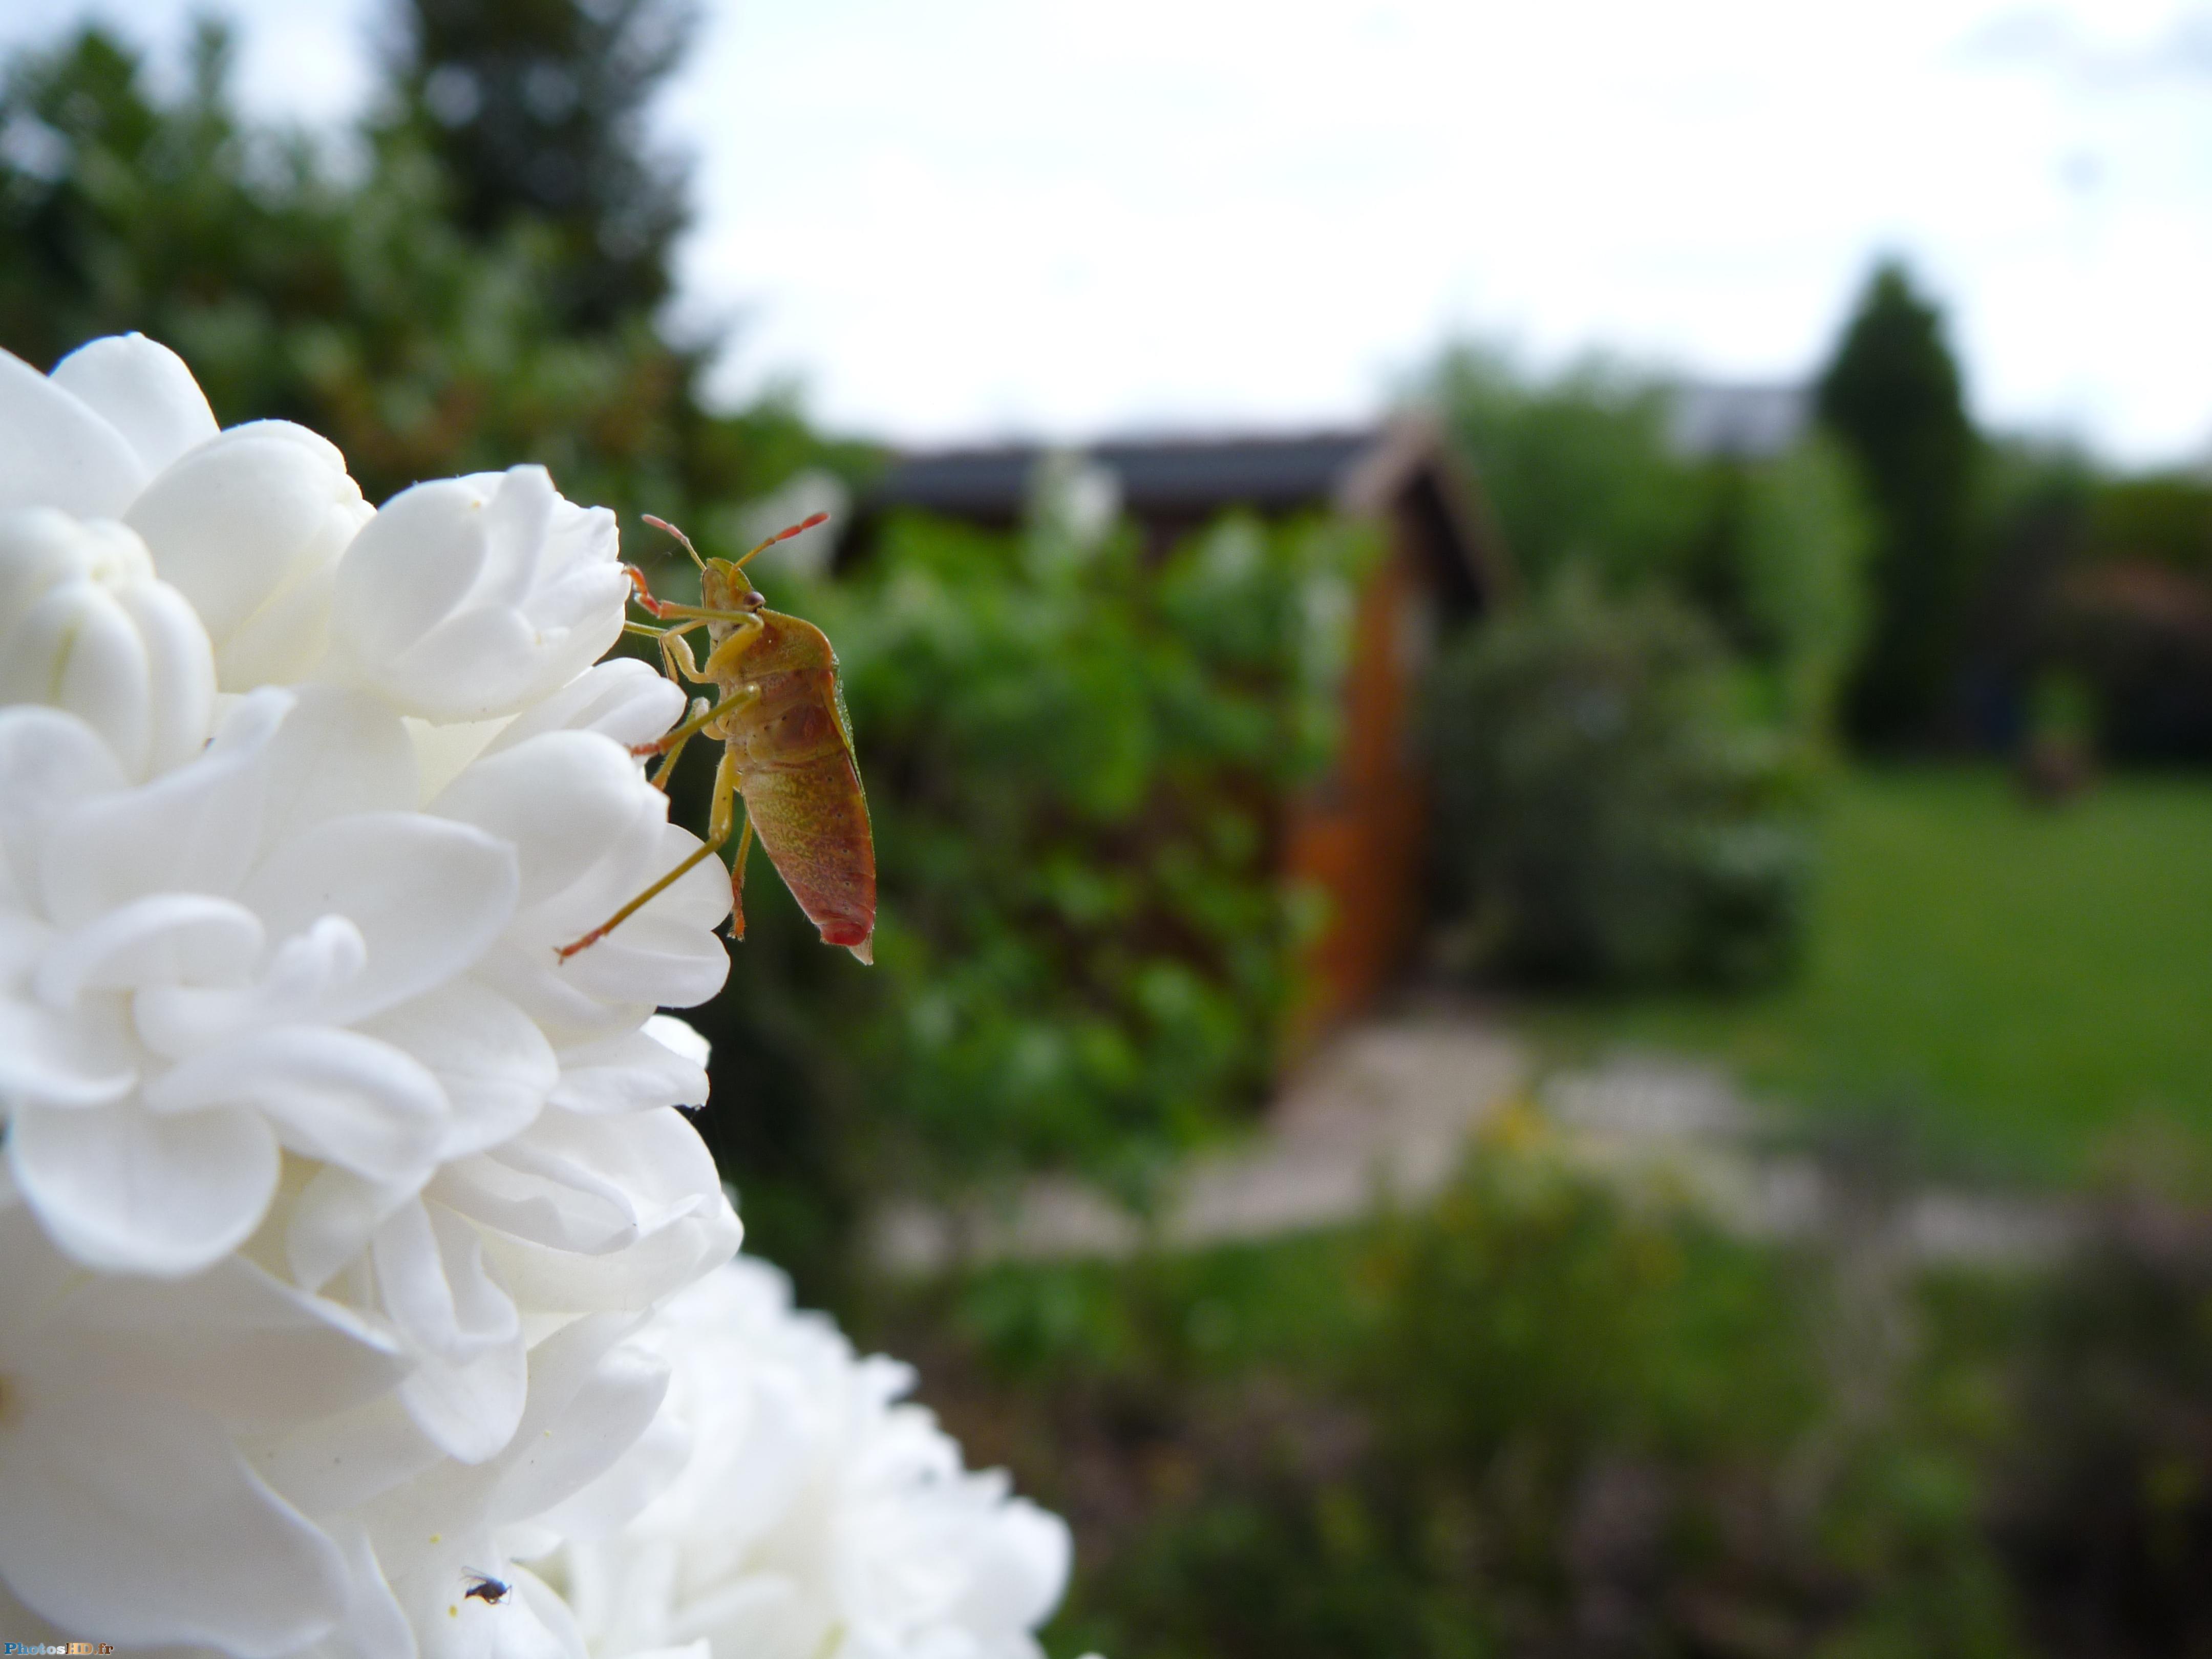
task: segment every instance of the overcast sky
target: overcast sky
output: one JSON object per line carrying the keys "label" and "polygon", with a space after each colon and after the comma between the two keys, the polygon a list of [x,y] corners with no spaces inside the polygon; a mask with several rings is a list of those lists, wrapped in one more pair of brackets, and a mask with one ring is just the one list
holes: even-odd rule
{"label": "overcast sky", "polygon": [[[664,110],[666,133],[696,155],[699,225],[681,252],[685,307],[740,325],[725,385],[795,375],[828,421],[902,439],[1322,422],[1369,413],[1449,335],[1506,340],[1542,363],[1598,346],[1681,372],[1729,378],[1795,379],[1819,361],[1876,252],[1900,251],[1947,304],[1978,415],[1998,424],[2070,432],[2134,463],[2212,458],[2212,3],[2110,0],[2026,7],[2000,0],[1525,0],[1509,5],[1455,0],[707,0],[706,27]],[[244,32],[243,94],[257,110],[329,123],[358,109],[368,90],[379,0],[231,0]],[[189,0],[131,0],[101,9],[141,38],[173,48]],[[47,34],[52,4],[0,0],[8,41]]]}

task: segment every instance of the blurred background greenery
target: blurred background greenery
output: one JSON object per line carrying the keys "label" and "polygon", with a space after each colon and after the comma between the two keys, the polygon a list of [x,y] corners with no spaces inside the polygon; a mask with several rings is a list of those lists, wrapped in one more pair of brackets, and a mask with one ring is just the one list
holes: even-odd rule
{"label": "blurred background greenery", "polygon": [[[1883,264],[1778,441],[1687,445],[1668,381],[1601,358],[1547,374],[1478,343],[1444,343],[1407,392],[1446,433],[1512,574],[1513,598],[1438,641],[1414,727],[1431,811],[1417,980],[1565,1067],[1630,1044],[1717,1059],[1762,1097],[1766,1128],[1826,1173],[1831,1224],[1777,1237],[1728,1227],[1678,1183],[1590,1168],[1528,1101],[1502,1109],[1434,1207],[1267,1243],[1072,1264],[977,1263],[900,1279],[869,1255],[867,1223],[894,1199],[954,1206],[1048,1171],[1079,1176],[1143,1212],[1183,1154],[1249,1134],[1297,1048],[1301,954],[1325,919],[1278,874],[1283,805],[1322,784],[1337,751],[1353,592],[1377,549],[1341,518],[1228,515],[1159,545],[1127,523],[1076,524],[1046,493],[1011,531],[895,514],[860,562],[771,565],[762,585],[838,643],[881,854],[883,910],[873,972],[827,951],[758,867],[726,996],[696,1018],[716,1043],[714,1103],[701,1117],[759,1248],[856,1325],[921,1362],[925,1398],[1079,1527],[1081,1579],[1052,1646],[1141,1655],[2212,1653],[2212,482],[2138,474],[1974,429],[1938,302],[1908,269]],[[646,114],[690,26],[672,0],[407,0],[380,98],[352,150],[240,115],[223,29],[204,26],[181,86],[100,27],[60,35],[7,64],[0,122],[0,343],[41,368],[86,337],[138,328],[185,355],[224,420],[296,418],[338,441],[372,500],[423,477],[542,460],[569,495],[621,511],[625,547],[672,593],[685,578],[636,514],[672,518],[724,556],[794,480],[864,499],[887,458],[866,441],[817,430],[789,394],[710,409],[701,387],[716,340],[669,331],[670,250],[688,211],[684,169],[647,143]],[[1915,1194],[1939,1177],[2027,1194],[2066,1224],[2065,1251],[1939,1267],[1893,1247]],[[707,767],[695,758],[674,787],[678,813],[702,818]]]}

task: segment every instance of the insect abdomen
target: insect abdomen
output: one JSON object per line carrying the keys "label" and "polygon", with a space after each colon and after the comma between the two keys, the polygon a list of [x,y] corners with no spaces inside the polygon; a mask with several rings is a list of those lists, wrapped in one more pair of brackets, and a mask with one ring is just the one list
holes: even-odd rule
{"label": "insect abdomen", "polygon": [[759,701],[734,720],[729,738],[738,753],[740,785],[749,821],[767,854],[825,943],[846,946],[867,961],[875,915],[875,872],[870,824],[859,774],[834,708],[834,670],[804,670],[762,677]]}

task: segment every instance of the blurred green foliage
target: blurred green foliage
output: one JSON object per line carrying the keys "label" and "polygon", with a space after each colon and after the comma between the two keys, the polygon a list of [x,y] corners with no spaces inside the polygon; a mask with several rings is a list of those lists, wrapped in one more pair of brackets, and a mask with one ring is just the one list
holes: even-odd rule
{"label": "blurred green foliage", "polygon": [[1831,738],[1839,690],[1863,641],[1872,522],[1852,465],[1834,443],[1814,433],[1778,456],[1759,459],[1684,455],[1670,438],[1671,390],[1659,380],[1604,359],[1585,361],[1549,378],[1532,374],[1498,352],[1462,345],[1446,353],[1427,384],[1493,514],[1517,578],[1536,597],[1570,578],[1620,597],[1659,592],[1705,614],[1729,649],[1753,671],[1768,715],[1810,743]]}
{"label": "blurred green foliage", "polygon": [[1452,930],[1444,954],[1462,968],[1559,983],[1753,982],[1777,976],[1796,956],[1811,869],[1804,815],[1864,629],[1870,521],[1849,460],[1817,433],[1767,459],[1687,456],[1673,445],[1668,389],[1614,363],[1588,362],[1546,380],[1498,354],[1462,347],[1446,354],[1429,385],[1486,495],[1524,590],[1524,601],[1449,646],[1430,688],[1439,899]]}
{"label": "blurred green foliage", "polygon": [[1435,674],[1432,749],[1437,762],[1437,860],[1444,905],[1460,928],[1455,946],[1468,967],[1499,968],[1538,981],[1615,984],[1701,981],[1745,984],[1774,977],[1794,959],[1802,921],[1812,848],[1803,823],[1803,771],[1783,734],[1747,708],[1742,679],[1709,623],[1657,588],[1619,600],[1571,570],[1528,604],[1464,637]]}
{"label": "blurred green foliage", "polygon": [[2161,472],[2126,478],[2100,480],[2091,493],[2085,537],[2087,556],[2095,560],[2137,559],[2152,561],[2199,577],[2212,575],[2212,481],[2200,473]]}
{"label": "blurred green foliage", "polygon": [[1531,375],[1499,351],[1462,344],[1445,352],[1428,384],[1494,514],[1518,578],[1540,591],[1571,565],[1591,566],[1615,587],[1686,580],[1712,512],[1710,480],[1668,448],[1667,390],[1650,378],[1604,358],[1583,362],[1548,380]]}
{"label": "blurred green foliage", "polygon": [[[1329,757],[1352,580],[1370,553],[1364,537],[1337,522],[1225,521],[1155,560],[1130,531],[1086,544],[1042,516],[1016,537],[919,518],[895,519],[859,567],[830,584],[762,577],[772,599],[816,619],[836,641],[876,831],[881,899],[873,972],[792,959],[766,906],[734,964],[732,992],[708,1018],[731,1059],[717,1076],[717,1114],[738,1181],[769,1183],[811,1162],[811,1181],[851,1193],[865,1183],[914,1191],[1048,1165],[1079,1169],[1136,1197],[1160,1162],[1259,1097],[1270,1080],[1303,905],[1279,884],[1277,828],[1286,796]],[[772,1146],[759,1114],[808,1112],[836,1144]],[[751,1053],[766,1045],[787,1058],[775,1076],[800,1082],[795,1099],[763,1099]],[[750,896],[775,884],[757,868]]]}
{"label": "blurred green foliage", "polygon": [[1156,1659],[1587,1655],[2141,1656],[2198,1651],[2212,1631],[2212,1455],[2203,1435],[2210,1237],[2138,1196],[2083,1214],[2089,1247],[2054,1264],[1930,1267],[1907,1249],[1910,1170],[1876,1156],[1829,1157],[1827,1222],[1791,1243],[1726,1231],[1668,1174],[1592,1159],[1522,1108],[1498,1121],[1435,1209],[1344,1233],[1109,1264],[1000,1266],[914,1291],[881,1313],[882,1335],[925,1357],[926,1396],[981,1456],[1000,1457],[1077,1525],[1079,1581],[1049,1646]]}
{"label": "blurred green foliage", "polygon": [[177,349],[192,366],[222,422],[275,416],[301,421],[337,441],[372,501],[420,479],[538,460],[573,498],[684,518],[693,503],[763,493],[802,465],[865,465],[863,452],[822,444],[785,398],[731,416],[709,413],[698,397],[708,349],[671,345],[640,305],[581,326],[561,296],[574,259],[562,228],[520,208],[479,230],[460,216],[463,185],[416,128],[396,123],[359,136],[356,152],[241,120],[232,97],[230,38],[211,23],[196,34],[188,84],[173,96],[160,90],[138,52],[96,25],[9,63],[0,94],[0,343],[42,369],[89,337],[137,329]]}
{"label": "blurred green foliage", "polygon": [[670,246],[688,219],[687,168],[680,158],[653,150],[647,132],[647,108],[660,83],[681,59],[696,32],[697,8],[683,0],[409,0],[400,11],[404,46],[391,73],[390,105],[376,122],[387,143],[403,135],[433,156],[453,186],[454,222],[480,240],[527,224],[544,234],[550,307],[564,331],[590,332],[650,311],[670,295]]}

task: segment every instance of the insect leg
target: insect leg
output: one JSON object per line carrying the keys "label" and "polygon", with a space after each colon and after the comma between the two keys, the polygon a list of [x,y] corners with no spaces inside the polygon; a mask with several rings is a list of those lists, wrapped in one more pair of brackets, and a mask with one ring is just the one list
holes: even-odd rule
{"label": "insect leg", "polygon": [[[666,750],[665,758],[650,780],[653,786],[665,793],[672,771],[690,737],[713,718],[713,711],[704,697],[693,698],[689,713],[690,717]],[[653,745],[647,745],[649,753]]]}
{"label": "insect leg", "polygon": [[703,697],[693,699],[690,717],[658,739],[630,746],[631,756],[641,757],[659,754],[673,755],[688,740],[712,722],[722,710],[720,705],[710,708]]}
{"label": "insect leg", "polygon": [[694,684],[711,684],[710,678],[701,672],[692,653],[690,641],[682,636],[686,629],[706,625],[702,623],[694,622],[665,630],[661,636],[660,652],[665,672],[672,680],[687,680]]}
{"label": "insect leg", "polygon": [[679,864],[618,909],[607,921],[572,943],[556,948],[556,956],[563,961],[599,941],[696,866],[716,853],[727,842],[734,828],[734,805],[737,796],[737,773],[734,757],[726,749],[718,769],[708,840]]}
{"label": "insect leg", "polygon": [[743,889],[749,854],[755,838],[749,813],[743,825],[737,851],[732,860],[732,936],[742,941],[746,932],[743,905]]}
{"label": "insect leg", "polygon": [[709,709],[702,698],[694,698],[689,719],[658,739],[629,747],[630,755],[641,757],[665,752],[672,755],[693,736],[704,730],[717,737],[723,735],[714,729],[716,720],[757,700],[757,690],[750,688],[728,694]]}

